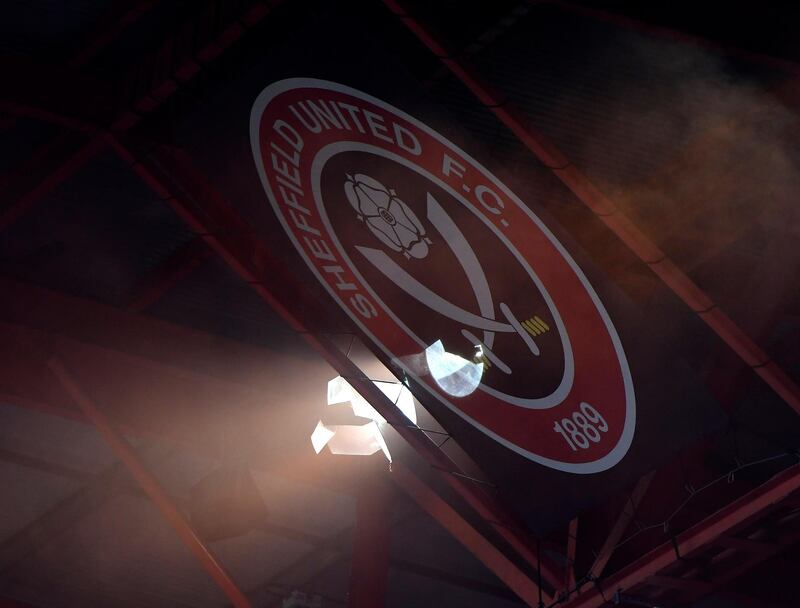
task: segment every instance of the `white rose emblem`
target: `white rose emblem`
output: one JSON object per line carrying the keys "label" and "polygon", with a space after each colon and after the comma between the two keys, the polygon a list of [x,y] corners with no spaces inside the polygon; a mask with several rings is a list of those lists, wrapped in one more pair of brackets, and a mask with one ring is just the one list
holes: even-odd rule
{"label": "white rose emblem", "polygon": [[346,175],[345,192],[350,203],[357,213],[360,220],[364,221],[369,229],[381,242],[394,251],[403,253],[406,258],[423,259],[428,253],[430,241],[421,222],[409,207],[397,197],[395,191],[387,188],[372,177],[362,174],[355,174],[355,176]]}

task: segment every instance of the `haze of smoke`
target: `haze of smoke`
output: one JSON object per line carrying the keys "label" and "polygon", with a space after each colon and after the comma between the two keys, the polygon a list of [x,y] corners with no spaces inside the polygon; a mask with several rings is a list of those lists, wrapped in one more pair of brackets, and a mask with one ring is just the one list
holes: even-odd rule
{"label": "haze of smoke", "polygon": [[[774,309],[794,287],[800,266],[800,248],[795,246],[800,232],[800,208],[797,198],[800,187],[800,152],[796,143],[800,134],[799,118],[774,95],[788,78],[771,78],[769,85],[750,79],[720,57],[693,46],[635,37],[627,44],[645,72],[619,84],[614,100],[634,100],[611,105],[607,120],[586,137],[583,153],[584,168],[616,204],[688,272],[708,281],[715,295],[736,308],[737,315],[756,334],[764,331]],[[621,136],[629,138],[657,162],[646,173],[625,163],[642,165],[641,159],[622,155],[621,171],[606,172],[593,160],[608,157],[608,142],[619,141]],[[720,286],[713,274],[735,272]],[[746,302],[736,305],[746,293]]]}

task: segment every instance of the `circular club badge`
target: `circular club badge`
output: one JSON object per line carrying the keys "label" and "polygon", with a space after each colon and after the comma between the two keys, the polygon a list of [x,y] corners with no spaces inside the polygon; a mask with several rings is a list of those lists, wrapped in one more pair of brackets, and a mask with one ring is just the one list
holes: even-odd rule
{"label": "circular club badge", "polygon": [[613,467],[627,452],[635,429],[635,400],[629,368],[617,334],[599,298],[573,259],[538,217],[483,166],[431,128],[381,100],[336,83],[310,79],[289,79],[272,84],[259,95],[252,110],[250,128],[253,155],[264,188],[277,216],[300,254],[324,287],[376,347],[442,403],[489,437],[527,458],[551,468],[574,473],[594,473]]}

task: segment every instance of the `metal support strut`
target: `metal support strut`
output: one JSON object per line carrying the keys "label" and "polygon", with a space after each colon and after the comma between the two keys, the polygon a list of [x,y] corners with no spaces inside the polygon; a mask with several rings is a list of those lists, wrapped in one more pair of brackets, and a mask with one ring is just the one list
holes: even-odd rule
{"label": "metal support strut", "polygon": [[192,528],[180,510],[169,497],[154,476],[148,471],[126,439],[115,430],[110,422],[83,390],[59,358],[52,358],[46,363],[69,396],[98,430],[116,455],[175,530],[182,541],[229,599],[235,608],[252,608],[251,603]]}

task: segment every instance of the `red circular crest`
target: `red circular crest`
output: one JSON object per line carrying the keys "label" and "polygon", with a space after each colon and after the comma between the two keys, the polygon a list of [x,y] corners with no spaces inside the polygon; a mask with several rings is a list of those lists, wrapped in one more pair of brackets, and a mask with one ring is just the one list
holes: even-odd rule
{"label": "red circular crest", "polygon": [[251,113],[251,142],[257,169],[274,211],[305,262],[334,299],[375,346],[440,401],[486,435],[527,458],[554,469],[576,473],[594,473],[613,467],[627,453],[635,428],[635,400],[630,372],[618,335],[602,303],[575,261],[539,218],[482,165],[432,129],[383,101],[337,83],[310,79],[288,79],[270,85],[258,97]]}

